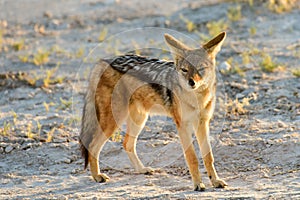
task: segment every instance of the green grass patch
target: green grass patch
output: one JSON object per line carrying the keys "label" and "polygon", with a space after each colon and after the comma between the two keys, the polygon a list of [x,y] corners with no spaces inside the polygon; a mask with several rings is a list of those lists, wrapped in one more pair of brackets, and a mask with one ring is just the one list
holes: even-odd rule
{"label": "green grass patch", "polygon": [[196,30],[196,26],[193,21],[192,21],[185,17],[181,14],[179,15],[181,16],[179,16],[182,21],[185,22],[186,28],[188,32],[194,32],[192,31]]}
{"label": "green grass patch", "polygon": [[111,139],[113,142],[121,142],[122,140],[121,130],[119,128],[119,130],[112,134]]}
{"label": "green grass patch", "polygon": [[220,33],[221,32],[226,30],[229,26],[227,22],[226,22],[222,19],[218,21],[212,21],[207,23],[206,26],[208,30],[210,36],[213,37]]}
{"label": "green grass patch", "polygon": [[16,51],[19,51],[25,48],[25,43],[24,39],[21,40],[17,42],[15,42],[12,44],[12,48]]}
{"label": "green grass patch", "polygon": [[230,7],[229,8],[227,14],[228,19],[232,21],[237,21],[241,20],[242,16],[241,5],[236,5],[238,6]]}
{"label": "green grass patch", "polygon": [[292,70],[292,73],[295,77],[300,78],[300,69],[294,69],[296,70]]}
{"label": "green grass patch", "polygon": [[5,121],[2,128],[0,128],[0,135],[5,136],[6,136],[10,135],[12,127],[10,123],[6,121]]}
{"label": "green grass patch", "polygon": [[273,12],[280,14],[284,13],[289,12],[294,8],[295,8],[296,2],[298,0],[268,0],[267,5],[268,9],[272,11]]}
{"label": "green grass patch", "polygon": [[71,108],[72,104],[72,99],[71,98],[68,100],[66,100],[62,98],[60,98],[60,106],[59,104],[58,109],[63,110],[67,110],[65,109]]}
{"label": "green grass patch", "polygon": [[37,53],[33,55],[33,59],[32,61],[35,65],[39,66],[47,63],[48,61],[49,63],[49,59],[50,51],[42,50],[38,50],[38,52]]}
{"label": "green grass patch", "polygon": [[244,70],[240,67],[238,62],[233,59],[233,57],[231,57],[226,61],[231,67],[231,69],[225,74],[237,74],[243,77],[245,76],[245,74]]}
{"label": "green grass patch", "polygon": [[54,127],[47,133],[47,137],[46,142],[51,142],[53,138],[54,133],[56,129],[56,127]]}
{"label": "green grass patch", "polygon": [[265,54],[262,56],[262,60],[260,64],[262,71],[267,72],[273,72],[279,67],[279,63],[278,65],[269,54]]}
{"label": "green grass patch", "polygon": [[254,99],[252,98],[244,98],[240,100],[236,99],[233,99],[235,100],[229,99],[229,100],[226,104],[227,109],[227,113],[234,115],[243,115],[248,113],[247,106],[251,105],[250,104],[250,100]]}
{"label": "green grass patch", "polygon": [[80,47],[75,53],[75,57],[78,58],[80,58],[84,56],[85,51],[83,47]]}
{"label": "green grass patch", "polygon": [[256,35],[257,31],[257,28],[253,25],[249,28],[249,32],[251,36],[252,36]]}
{"label": "green grass patch", "polygon": [[52,69],[46,70],[46,76],[43,80],[43,86],[45,87],[49,87],[50,84],[59,83],[59,84],[63,82],[64,78],[65,77],[59,76],[54,76],[56,72],[59,68],[60,67],[60,63],[57,63],[56,67]]}
{"label": "green grass patch", "polygon": [[106,39],[108,32],[108,30],[105,26],[101,31],[98,37],[98,41],[101,42],[102,42]]}

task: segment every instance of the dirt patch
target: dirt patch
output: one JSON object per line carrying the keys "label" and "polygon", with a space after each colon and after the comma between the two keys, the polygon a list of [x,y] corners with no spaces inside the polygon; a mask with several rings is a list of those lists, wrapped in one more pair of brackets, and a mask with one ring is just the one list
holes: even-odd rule
{"label": "dirt patch", "polygon": [[[255,1],[254,5],[248,2],[240,3],[213,1],[209,3],[178,0],[166,3],[154,0],[145,2],[135,1],[126,2],[116,1],[55,1],[43,2],[32,0],[21,6],[13,1],[4,1],[0,3],[0,153],[1,199],[50,199],[89,198],[184,199],[188,198],[215,199],[254,199],[259,198],[282,199],[300,199],[300,169],[300,83],[299,79],[300,37],[300,11],[298,2],[293,5],[293,9],[281,10],[265,1]],[[146,40],[160,50],[144,49],[141,53],[162,58],[170,58],[169,54],[161,49],[166,47],[161,36],[149,33],[140,38],[125,38],[129,41],[123,44],[124,39],[120,36],[120,41],[106,41],[88,57],[88,53],[97,46],[100,41],[112,35],[133,29],[151,27],[172,29],[181,32],[183,40],[187,40],[187,36],[198,42],[196,46],[218,31],[225,29],[228,35],[225,45],[217,59],[219,70],[219,102],[212,125],[212,140],[216,167],[219,174],[230,185],[224,189],[215,189],[211,186],[201,161],[200,167],[207,190],[200,193],[192,191],[192,182],[182,152],[174,124],[170,119],[163,117],[151,117],[139,138],[138,151],[144,164],[160,169],[151,175],[138,174],[134,172],[120,142],[110,141],[104,148],[100,162],[101,169],[111,177],[111,181],[104,184],[97,184],[90,177],[89,171],[83,171],[83,165],[78,146],[78,138],[80,126],[80,114],[89,71],[96,58],[102,57],[101,53],[118,54],[122,47],[139,49]],[[120,136],[124,134],[121,129]]]}

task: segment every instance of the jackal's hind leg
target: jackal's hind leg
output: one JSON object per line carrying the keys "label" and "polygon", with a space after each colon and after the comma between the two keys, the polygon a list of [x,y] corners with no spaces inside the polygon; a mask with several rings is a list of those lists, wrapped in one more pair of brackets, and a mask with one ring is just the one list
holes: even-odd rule
{"label": "jackal's hind leg", "polygon": [[99,183],[106,182],[110,179],[106,174],[102,173],[100,173],[99,165],[98,162],[99,162],[98,159],[97,159],[90,154],[89,159],[91,173],[94,180]]}
{"label": "jackal's hind leg", "polygon": [[94,136],[93,140],[89,146],[89,153],[88,162],[89,160],[91,174],[93,178],[95,181],[100,183],[102,182],[106,182],[110,179],[109,178],[106,174],[102,173],[100,173],[99,162],[99,155],[102,148],[108,139],[108,137],[103,133],[96,133]]}

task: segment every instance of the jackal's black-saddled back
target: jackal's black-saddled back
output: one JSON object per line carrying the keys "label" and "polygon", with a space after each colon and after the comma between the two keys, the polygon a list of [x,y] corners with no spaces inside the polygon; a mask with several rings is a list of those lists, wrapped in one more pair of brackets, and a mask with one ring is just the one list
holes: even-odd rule
{"label": "jackal's black-saddled back", "polygon": [[124,74],[127,74],[149,84],[157,93],[161,95],[165,103],[169,103],[172,102],[173,96],[172,91],[176,84],[178,87],[178,74],[175,68],[174,62],[165,61],[154,58],[150,58],[137,55],[124,55],[109,59],[104,59],[104,61],[108,62],[112,68]]}
{"label": "jackal's black-saddled back", "polygon": [[110,59],[105,59],[104,61],[108,62],[112,68],[122,73],[126,73],[139,79],[146,82],[153,83],[172,82],[172,80],[177,79],[177,73],[173,62],[161,60],[154,58],[150,58],[137,55],[123,55]]}

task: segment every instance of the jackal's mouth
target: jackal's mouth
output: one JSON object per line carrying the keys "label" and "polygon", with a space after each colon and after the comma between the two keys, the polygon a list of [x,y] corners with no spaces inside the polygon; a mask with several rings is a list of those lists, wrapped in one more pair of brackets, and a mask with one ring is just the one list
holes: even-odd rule
{"label": "jackal's mouth", "polygon": [[204,89],[208,88],[209,85],[208,80],[202,80],[204,79],[196,81],[193,79],[186,80],[185,78],[185,82],[184,80],[186,87],[187,85],[187,89],[191,90],[195,90],[199,91],[206,90]]}
{"label": "jackal's mouth", "polygon": [[205,81],[201,81],[201,82],[197,84],[198,86],[191,89],[194,89],[200,92],[206,89],[207,89],[209,84]]}
{"label": "jackal's mouth", "polygon": [[197,88],[198,91],[202,91],[208,88],[211,83],[213,82],[214,78],[214,77],[212,73],[208,73],[198,84],[199,86]]}

